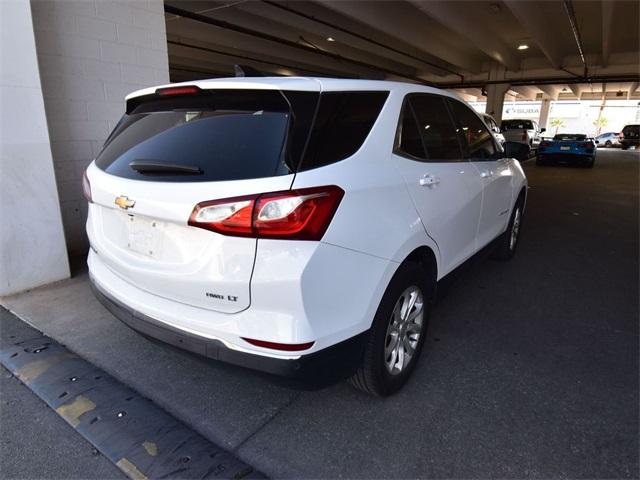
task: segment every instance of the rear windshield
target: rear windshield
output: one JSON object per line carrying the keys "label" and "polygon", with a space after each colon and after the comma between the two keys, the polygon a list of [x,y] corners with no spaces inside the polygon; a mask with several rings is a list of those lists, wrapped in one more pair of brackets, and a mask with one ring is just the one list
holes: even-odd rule
{"label": "rear windshield", "polygon": [[622,130],[623,135],[628,138],[633,137],[639,137],[640,135],[640,125],[626,125]]}
{"label": "rear windshield", "polygon": [[503,131],[523,129],[529,130],[533,129],[532,121],[528,120],[503,120],[501,124],[501,128]]}
{"label": "rear windshield", "polygon": [[205,90],[199,94],[165,99],[154,94],[130,104],[128,110],[107,140],[96,161],[98,167],[111,174],[130,179],[173,182],[222,181],[249,179],[283,175],[322,166],[347,158],[358,150],[366,138],[381,110],[388,92],[329,92],[322,94],[315,92],[232,90]]}
{"label": "rear windshield", "polygon": [[554,140],[561,141],[581,141],[587,139],[586,135],[582,134],[558,134],[553,137]]}
{"label": "rear windshield", "polygon": [[[153,98],[149,101],[140,103],[122,118],[95,161],[98,167],[113,175],[132,179],[174,181],[209,181],[234,180],[282,175],[293,172],[300,157],[301,133],[292,131],[293,123],[309,126],[317,100],[318,93],[295,92],[289,100],[283,91],[253,91],[205,91],[200,95],[177,98]],[[300,114],[300,122],[290,121],[295,114]],[[307,130],[301,134],[306,138]]]}

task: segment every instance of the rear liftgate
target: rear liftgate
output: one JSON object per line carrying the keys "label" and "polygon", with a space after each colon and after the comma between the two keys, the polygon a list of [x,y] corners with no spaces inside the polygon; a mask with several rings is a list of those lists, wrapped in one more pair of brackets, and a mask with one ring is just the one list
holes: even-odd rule
{"label": "rear liftgate", "polygon": [[[107,458],[117,465],[131,479],[163,478],[231,478],[235,479],[266,478],[262,474],[206,439],[152,403],[98,368],[74,354],[58,343],[25,324],[11,329],[13,336],[3,333],[0,346],[0,362],[17,377]],[[8,332],[4,321],[21,322],[6,312],[1,312],[3,319],[3,331]]]}

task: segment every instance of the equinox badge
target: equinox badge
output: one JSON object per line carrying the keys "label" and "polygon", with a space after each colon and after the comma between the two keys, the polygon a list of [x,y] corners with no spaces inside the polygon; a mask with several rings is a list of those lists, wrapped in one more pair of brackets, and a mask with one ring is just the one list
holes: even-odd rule
{"label": "equinox badge", "polygon": [[134,207],[135,203],[136,203],[135,200],[132,200],[125,196],[122,195],[117,197],[116,198],[114,203],[121,208],[126,210],[130,208]]}

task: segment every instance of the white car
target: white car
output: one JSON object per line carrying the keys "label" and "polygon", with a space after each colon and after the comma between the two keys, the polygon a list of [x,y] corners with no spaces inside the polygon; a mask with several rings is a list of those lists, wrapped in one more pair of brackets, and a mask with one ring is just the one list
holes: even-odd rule
{"label": "white car", "polygon": [[90,277],[98,298],[121,320],[146,335],[214,359],[293,377],[318,376],[337,369],[353,375],[352,383],[371,394],[390,395],[404,384],[418,359],[426,334],[427,321],[438,281],[494,240],[496,257],[508,259],[515,251],[526,198],[526,179],[519,162],[504,155],[480,117],[467,105],[439,89],[395,82],[312,78],[264,78],[209,80],[144,89],[127,96],[126,112],[85,174],[84,191],[90,203],[87,230],[91,248],[88,257]]}
{"label": "white car", "polygon": [[484,113],[480,113],[480,114],[488,128],[494,136],[499,145],[504,147],[506,143],[506,140],[495,120],[491,115]]}
{"label": "white car", "polygon": [[536,151],[542,139],[541,134],[545,132],[546,128],[540,128],[536,121],[527,119],[510,119],[501,121],[501,130],[506,142],[511,142],[520,143],[528,145],[530,151]]}

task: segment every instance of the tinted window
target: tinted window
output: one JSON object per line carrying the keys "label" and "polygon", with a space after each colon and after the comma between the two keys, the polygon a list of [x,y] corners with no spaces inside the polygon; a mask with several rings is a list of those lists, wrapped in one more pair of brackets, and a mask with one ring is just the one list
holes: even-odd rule
{"label": "tinted window", "polygon": [[582,134],[558,134],[553,137],[553,140],[564,141],[579,141],[587,139],[586,135]]}
{"label": "tinted window", "polygon": [[625,138],[638,138],[640,135],[640,125],[626,125],[622,130],[622,132]]}
{"label": "tinted window", "polygon": [[419,94],[408,97],[408,104],[412,107],[417,120],[418,128],[422,136],[428,160],[433,161],[460,161],[462,157],[460,146],[455,129],[443,97],[435,95]]}
{"label": "tinted window", "polygon": [[405,102],[402,111],[397,133],[395,153],[418,159],[426,159],[422,138],[418,128],[413,110],[409,102]]}
{"label": "tinted window", "polygon": [[319,108],[306,152],[300,170],[307,170],[330,164],[350,157],[362,146],[373,126],[388,96],[388,92],[376,91],[360,91],[356,92],[326,92],[321,94]]}
{"label": "tinted window", "polygon": [[[237,90],[215,91],[211,90],[198,95],[170,98],[160,98],[153,96],[146,101],[135,105],[121,120],[96,159],[97,166],[110,174],[140,180],[185,181],[220,181],[267,177],[292,173],[298,163],[316,105],[318,94],[302,92],[289,92],[291,98],[285,98],[286,92]],[[176,167],[197,172],[175,172]]]}
{"label": "tinted window", "polygon": [[466,145],[466,157],[474,159],[491,159],[495,157],[495,147],[493,137],[482,120],[467,106],[455,100],[450,100],[453,114],[457,122],[457,128],[464,145]]}
{"label": "tinted window", "polygon": [[529,130],[533,130],[533,123],[529,120],[503,120],[501,124],[501,128],[503,131],[512,130],[524,129]]}

